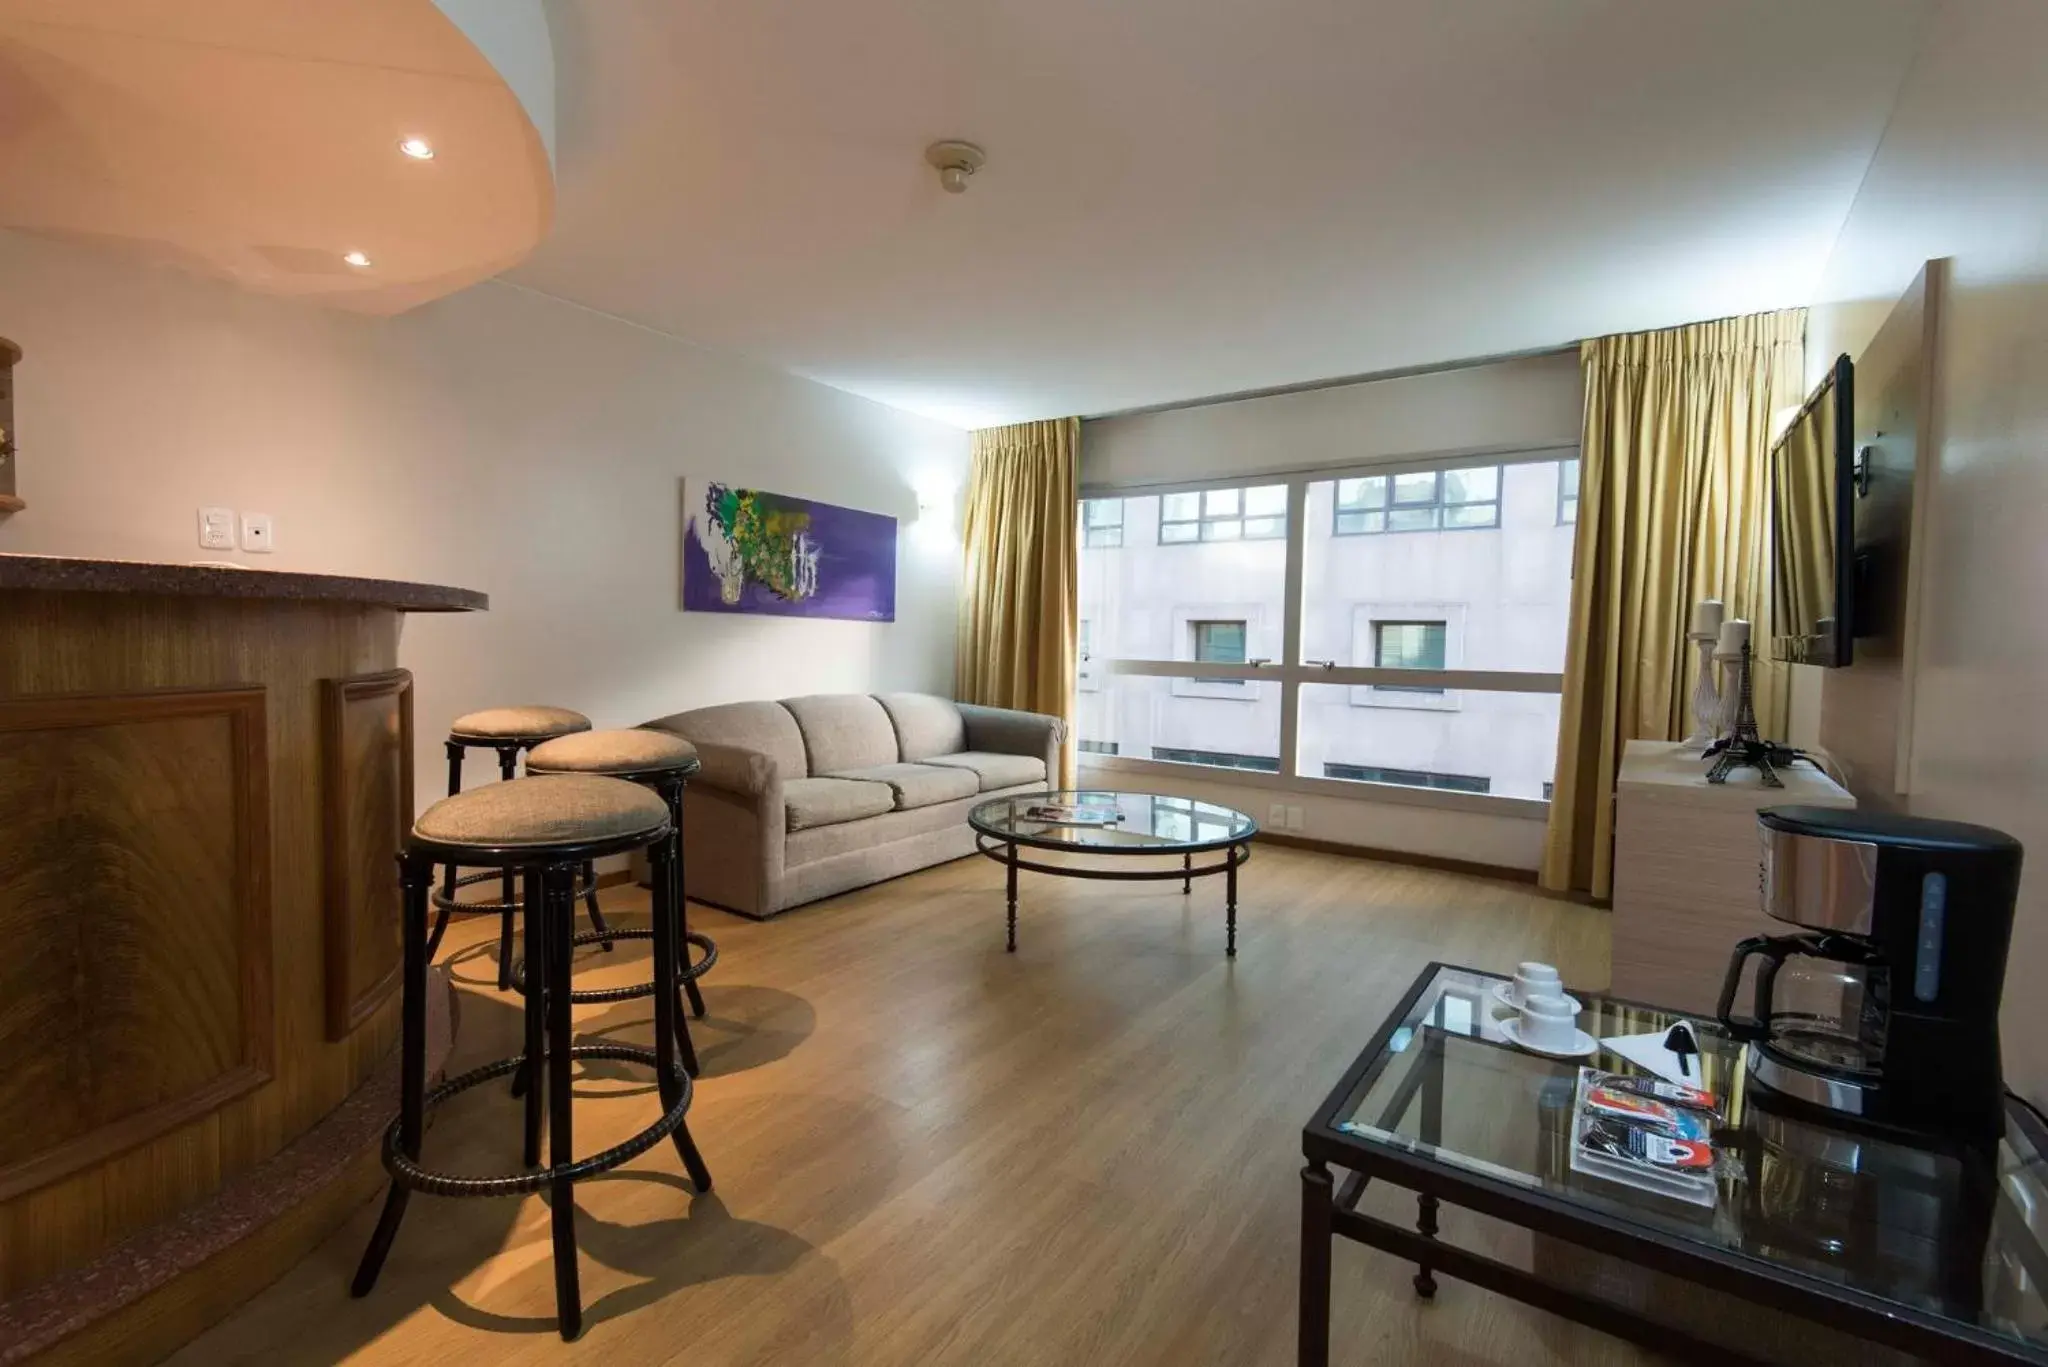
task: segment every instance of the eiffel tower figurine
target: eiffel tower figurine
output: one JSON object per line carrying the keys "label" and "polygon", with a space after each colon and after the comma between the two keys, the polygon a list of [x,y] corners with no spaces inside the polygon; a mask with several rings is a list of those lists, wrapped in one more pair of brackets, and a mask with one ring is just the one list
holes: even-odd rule
{"label": "eiffel tower figurine", "polygon": [[1759,771],[1761,786],[1780,789],[1784,786],[1776,771],[1776,765],[1796,759],[1799,752],[1763,741],[1760,736],[1754,708],[1750,648],[1745,642],[1739,664],[1739,704],[1733,733],[1706,752],[1719,755],[1707,776],[1708,783],[1723,784],[1734,769],[1740,766],[1754,767]]}

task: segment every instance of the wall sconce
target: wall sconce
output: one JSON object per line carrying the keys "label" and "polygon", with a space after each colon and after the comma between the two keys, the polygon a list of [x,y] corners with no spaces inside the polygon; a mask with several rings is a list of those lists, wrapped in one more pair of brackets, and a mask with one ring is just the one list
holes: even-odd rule
{"label": "wall sconce", "polygon": [[933,485],[916,487],[916,512],[912,532],[919,542],[930,545],[952,544],[955,536],[954,520],[957,489]]}

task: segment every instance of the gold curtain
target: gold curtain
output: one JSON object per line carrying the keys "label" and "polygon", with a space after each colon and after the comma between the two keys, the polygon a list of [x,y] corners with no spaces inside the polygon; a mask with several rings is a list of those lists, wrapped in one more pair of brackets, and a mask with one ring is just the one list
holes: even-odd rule
{"label": "gold curtain", "polygon": [[1067,722],[1058,784],[1070,787],[1075,780],[1074,695],[1076,671],[1079,418],[1066,418],[975,431],[963,533],[964,557],[956,653],[956,694],[961,701],[1048,713]]}
{"label": "gold curtain", "polygon": [[1684,636],[1694,601],[1722,598],[1729,618],[1748,618],[1759,656],[1752,676],[1760,728],[1766,737],[1782,737],[1789,675],[1771,660],[1768,450],[1776,411],[1800,402],[1806,310],[1791,310],[1587,341],[1581,347],[1584,401],[1578,528],[1554,789],[1541,873],[1543,887],[1611,896],[1614,780],[1628,739],[1677,739],[1689,731],[1689,700],[1697,655]]}

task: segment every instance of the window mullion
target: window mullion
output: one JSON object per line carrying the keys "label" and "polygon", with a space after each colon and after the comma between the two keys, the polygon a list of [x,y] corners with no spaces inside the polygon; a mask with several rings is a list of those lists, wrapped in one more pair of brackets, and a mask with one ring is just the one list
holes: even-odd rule
{"label": "window mullion", "polygon": [[1280,773],[1284,777],[1297,777],[1299,673],[1304,605],[1306,514],[1308,479],[1298,476],[1287,481],[1286,543],[1282,614],[1283,633],[1281,659]]}

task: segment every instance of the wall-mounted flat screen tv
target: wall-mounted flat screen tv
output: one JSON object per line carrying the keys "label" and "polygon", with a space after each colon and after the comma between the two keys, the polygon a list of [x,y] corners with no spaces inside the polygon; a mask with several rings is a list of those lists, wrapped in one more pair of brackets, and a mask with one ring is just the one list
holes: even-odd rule
{"label": "wall-mounted flat screen tv", "polygon": [[1809,398],[1770,453],[1773,554],[1772,579],[1772,656],[1780,661],[1844,668],[1852,662],[1855,582],[1854,505],[1857,474],[1854,446],[1853,366],[1844,354]]}

